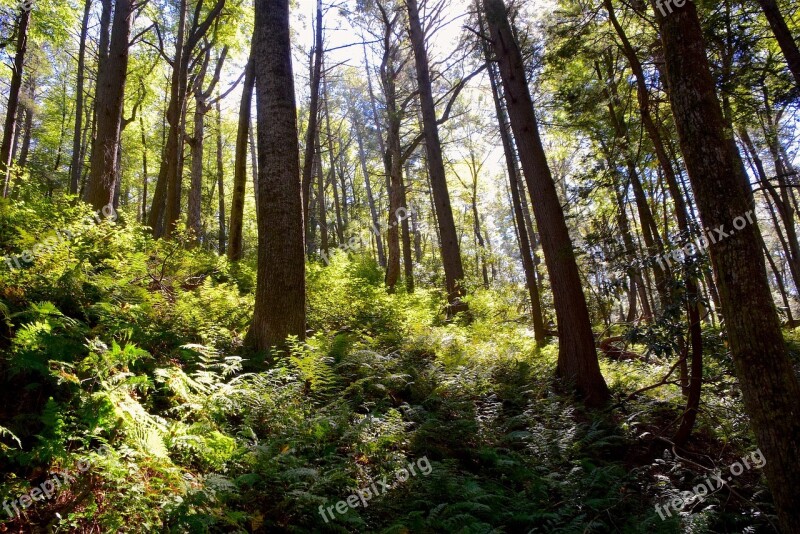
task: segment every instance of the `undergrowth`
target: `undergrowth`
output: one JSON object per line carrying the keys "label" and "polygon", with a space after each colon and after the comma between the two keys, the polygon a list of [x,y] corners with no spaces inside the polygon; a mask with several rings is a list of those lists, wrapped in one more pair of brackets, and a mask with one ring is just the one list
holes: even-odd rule
{"label": "undergrowth", "polygon": [[[0,271],[0,499],[10,502],[77,462],[90,459],[90,468],[46,500],[35,502],[16,519],[3,515],[2,531],[161,532],[698,532],[767,531],[772,510],[756,472],[737,481],[738,497],[724,490],[684,513],[662,521],[653,509],[706,475],[699,467],[724,466],[753,448],[723,338],[709,326],[704,405],[695,436],[693,460],[674,455],[660,438],[671,434],[683,402],[679,387],[670,383],[629,398],[630,393],[658,380],[673,366],[666,355],[633,362],[602,361],[603,371],[620,406],[608,411],[588,414],[552,377],[558,350],[555,343],[539,348],[519,312],[524,294],[511,287],[474,291],[469,300],[472,321],[444,321],[442,295],[427,289],[389,295],[382,286],[382,270],[368,257],[336,254],[329,266],[308,265],[309,336],[263,370],[241,345],[253,307],[254,265],[235,265],[201,248],[186,249],[180,235],[170,242],[154,241],[129,218],[125,225],[108,222],[82,227],[73,240],[62,242],[22,269]],[[1,202],[2,254],[19,253],[40,236],[68,226],[89,212],[84,206],[55,205],[42,201]],[[362,506],[323,518],[319,511],[423,458],[430,462],[430,474],[419,473]]]}

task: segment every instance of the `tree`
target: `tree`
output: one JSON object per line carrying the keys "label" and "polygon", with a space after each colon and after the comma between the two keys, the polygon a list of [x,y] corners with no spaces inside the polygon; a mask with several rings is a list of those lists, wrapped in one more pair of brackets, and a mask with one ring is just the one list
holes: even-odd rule
{"label": "tree", "polygon": [[132,0],[115,0],[114,13],[108,54],[106,58],[102,58],[98,68],[98,78],[95,102],[96,136],[91,157],[90,172],[84,199],[96,209],[114,203],[120,135],[123,118],[123,110],[129,51],[129,42],[134,6]]}
{"label": "tree", "polygon": [[10,192],[11,162],[12,146],[17,130],[17,114],[24,66],[28,42],[28,32],[31,16],[30,6],[23,4],[16,28],[16,49],[13,63],[2,142],[0,144],[0,173],[3,179],[3,197],[7,197]]}
{"label": "tree", "polygon": [[289,24],[289,0],[255,0],[255,15],[254,60],[256,81],[259,172],[257,210],[259,242],[257,284],[253,322],[247,336],[248,343],[260,351],[285,344],[287,336],[293,335],[303,340],[305,332],[305,271],[303,210],[299,163],[299,150]]}
{"label": "tree", "polygon": [[494,52],[500,68],[512,129],[534,210],[534,215],[542,237],[542,244],[552,288],[559,335],[559,350],[557,374],[567,381],[574,384],[588,406],[599,406],[609,399],[609,391],[600,371],[589,314],[571,241],[563,212],[539,134],[525,69],[519,47],[512,32],[503,0],[484,0],[484,9]]}
{"label": "tree", "polygon": [[309,207],[311,191],[311,184],[315,162],[316,139],[318,134],[319,105],[320,87],[324,45],[323,40],[323,33],[322,4],[321,0],[317,0],[314,47],[310,56],[310,69],[311,75],[309,113],[305,142],[305,150],[302,171],[303,210],[305,224],[309,225]]}
{"label": "tree", "polygon": [[761,236],[757,225],[733,223],[751,211],[748,193],[737,176],[737,155],[733,153],[725,135],[725,123],[709,66],[700,22],[694,3],[688,2],[683,6],[664,13],[654,7],[663,47],[670,101],[684,158],[702,222],[707,228],[724,231],[710,246],[710,255],[718,283],[721,303],[736,373],[740,382],[744,403],[760,448],[767,461],[765,469],[783,529],[787,532],[797,531],[800,526],[800,493],[796,491],[800,478],[800,417],[800,386],[789,359],[772,299],[761,252]]}
{"label": "tree", "polygon": [[245,196],[247,176],[248,139],[250,128],[252,99],[255,83],[255,73],[254,58],[251,50],[250,56],[245,71],[244,84],[241,103],[239,110],[239,119],[235,152],[234,177],[229,228],[229,236],[227,252],[228,260],[237,261],[242,257],[243,242],[242,238]]}
{"label": "tree", "polygon": [[169,103],[167,114],[168,132],[148,222],[156,237],[167,236],[171,233],[180,215],[181,207],[181,163],[184,140],[183,123],[185,116],[186,101],[188,96],[190,67],[194,60],[194,52],[216,21],[225,6],[225,0],[218,0],[201,22],[203,1],[197,2],[190,27],[187,32],[187,0],[180,0],[175,54],[171,61],[172,69]]}
{"label": "tree", "polygon": [[417,79],[429,173],[435,210],[440,232],[442,261],[445,274],[445,280],[450,314],[467,310],[466,304],[461,300],[465,295],[463,284],[464,274],[458,237],[453,216],[448,189],[431,83],[430,70],[425,41],[417,0],[406,0],[409,17],[409,33],[415,60]]}
{"label": "tree", "polygon": [[73,135],[73,143],[69,192],[77,195],[82,169],[83,171],[82,146],[81,140],[83,127],[84,105],[85,65],[86,48],[90,11],[91,13],[92,0],[85,0],[83,17],[82,21],[81,28],[77,69],[77,76],[75,94],[75,121]]}
{"label": "tree", "polygon": [[776,39],[783,53],[790,71],[792,74],[798,87],[800,87],[800,50],[780,10],[776,0],[758,0]]}

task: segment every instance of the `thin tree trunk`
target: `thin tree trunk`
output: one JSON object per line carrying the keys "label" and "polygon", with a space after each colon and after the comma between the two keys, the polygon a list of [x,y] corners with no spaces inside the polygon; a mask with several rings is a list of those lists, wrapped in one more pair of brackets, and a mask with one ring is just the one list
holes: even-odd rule
{"label": "thin tree trunk", "polygon": [[539,133],[521,54],[512,32],[503,0],[484,0],[484,7],[492,41],[492,46],[499,63],[512,127],[534,210],[538,228],[541,230],[545,259],[550,277],[559,331],[559,352],[557,374],[576,388],[582,395],[587,406],[600,406],[609,399],[610,393],[600,371],[589,314],[572,245],[563,211],[547,161]]}
{"label": "thin tree trunk", "polygon": [[83,16],[79,41],[79,49],[77,70],[75,120],[73,135],[73,143],[69,192],[75,195],[77,195],[83,163],[81,157],[82,153],[81,137],[83,128],[85,71],[85,63],[86,47],[89,19],[91,11],[92,0],[85,0]]}
{"label": "thin tree trunk", "polygon": [[534,331],[534,337],[537,345],[543,346],[547,335],[542,311],[540,291],[537,283],[536,268],[521,199],[518,168],[508,124],[505,109],[500,98],[495,67],[491,61],[489,48],[485,46],[484,51],[494,103],[498,121],[499,130],[504,152],[509,181],[509,187],[515,219],[520,248],[520,254],[531,304],[531,315]]}
{"label": "thin tree trunk", "polygon": [[217,151],[216,155],[217,169],[218,207],[219,235],[219,245],[218,249],[220,255],[226,250],[226,222],[225,209],[226,205],[225,198],[224,173],[223,148],[222,125],[221,107],[219,98],[218,97],[215,104],[217,116]]}
{"label": "thin tree trunk", "polygon": [[[363,139],[361,117],[358,110],[351,106],[351,114],[353,118],[353,127],[355,132],[358,149],[358,153],[365,184],[365,187],[373,228],[377,229],[380,227],[378,214],[372,189],[369,171],[367,165],[366,156]],[[380,231],[373,232],[375,236],[378,259],[379,264],[382,268],[386,268],[386,260],[383,242]]]}
{"label": "thin tree trunk", "polygon": [[409,16],[409,35],[414,53],[420,102],[422,111],[424,132],[431,186],[435,202],[434,206],[440,228],[443,265],[450,313],[466,311],[467,306],[461,299],[466,294],[463,285],[464,275],[458,238],[451,206],[443,160],[442,149],[439,136],[435,105],[433,97],[425,38],[420,19],[417,0],[406,0]]}
{"label": "thin tree trunk", "polygon": [[306,133],[304,161],[302,169],[302,183],[304,220],[307,226],[309,218],[309,203],[313,173],[315,162],[315,152],[317,145],[319,106],[319,98],[324,45],[323,36],[322,1],[317,0],[315,36],[313,52],[310,57],[310,92],[309,115]]}
{"label": "thin tree trunk", "polygon": [[145,129],[143,116],[140,116],[139,120],[140,124],[142,148],[142,164],[143,168],[142,183],[142,195],[140,219],[142,224],[145,224],[146,220],[147,197],[148,189],[148,178],[149,170],[148,172],[147,145],[147,137]]}
{"label": "thin tree trunk", "polygon": [[16,47],[12,70],[8,99],[6,109],[6,117],[3,136],[0,146],[0,174],[3,180],[3,197],[8,197],[10,190],[11,152],[13,142],[16,132],[17,124],[16,120],[24,65],[28,42],[28,30],[30,22],[31,10],[23,8],[18,21],[16,32]]}
{"label": "thin tree trunk", "polygon": [[781,13],[776,0],[757,0],[763,10],[768,22],[783,53],[788,65],[790,71],[794,77],[796,83],[800,88],[800,50]]}
{"label": "thin tree trunk", "polygon": [[243,220],[247,177],[248,138],[251,122],[252,95],[255,83],[254,58],[251,50],[250,58],[246,67],[243,92],[240,107],[235,154],[233,191],[231,205],[230,226],[227,256],[230,261],[238,261],[242,258],[243,246]]}

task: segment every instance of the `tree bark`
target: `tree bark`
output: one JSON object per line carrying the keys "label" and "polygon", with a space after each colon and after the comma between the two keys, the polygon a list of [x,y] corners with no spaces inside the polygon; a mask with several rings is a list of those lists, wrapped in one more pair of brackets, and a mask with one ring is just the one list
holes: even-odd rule
{"label": "tree bark", "polygon": [[81,174],[83,167],[81,138],[83,127],[84,105],[85,65],[86,46],[88,30],[89,19],[91,11],[92,0],[85,0],[83,17],[81,28],[77,69],[76,94],[75,121],[73,135],[73,143],[69,190],[70,194],[77,195]]}
{"label": "tree bark", "polygon": [[218,206],[219,239],[218,248],[219,254],[223,254],[226,249],[226,218],[225,211],[226,205],[225,196],[224,173],[223,148],[222,125],[221,107],[219,97],[215,103],[217,118],[217,150],[216,154],[217,170]]}
{"label": "tree bark", "polygon": [[521,54],[512,32],[503,0],[484,0],[484,7],[492,41],[492,47],[498,60],[508,105],[511,124],[534,209],[534,215],[542,235],[542,243],[551,283],[559,333],[559,350],[557,375],[576,387],[587,406],[600,406],[609,399],[610,393],[600,371],[589,314],[572,245],[563,211],[547,161],[539,133]]}
{"label": "tree bark", "polygon": [[245,197],[247,182],[248,137],[250,128],[251,116],[252,98],[255,82],[254,58],[251,50],[250,58],[246,67],[243,92],[240,107],[235,154],[233,191],[232,196],[228,246],[227,251],[227,256],[230,261],[238,261],[242,258],[243,246],[243,221]]}
{"label": "tree bark", "polygon": [[430,181],[434,200],[434,206],[440,230],[442,261],[444,267],[446,287],[450,314],[467,310],[466,304],[461,299],[466,294],[463,286],[464,274],[459,243],[452,211],[444,166],[430,76],[429,62],[425,45],[425,38],[420,19],[417,0],[406,0],[409,16],[409,34],[415,59],[419,95],[421,107]]}
{"label": "tree bark", "polygon": [[259,168],[259,189],[257,211],[259,242],[257,284],[253,322],[248,333],[247,342],[258,350],[263,351],[276,346],[285,346],[287,336],[297,336],[301,341],[305,335],[305,270],[303,204],[300,176],[296,110],[289,24],[289,0],[256,0],[254,50],[257,104]]}
{"label": "tree bark", "polygon": [[800,50],[791,33],[782,14],[781,13],[776,0],[757,0],[763,11],[788,64],[789,69],[793,76],[799,88],[800,86]]}
{"label": "tree bark", "polygon": [[[363,126],[360,113],[351,104],[351,113],[353,120],[353,127],[355,132],[358,150],[359,159],[365,184],[365,188],[372,222],[374,230],[380,228],[379,219],[371,184],[370,175],[368,170],[362,130]],[[379,265],[384,268],[386,267],[386,260],[382,237],[379,231],[374,231]]]}
{"label": "tree bark", "polygon": [[91,158],[90,171],[84,198],[95,209],[100,209],[107,205],[113,205],[117,178],[117,153],[119,149],[129,51],[129,40],[134,8],[132,0],[116,0],[115,3],[108,55],[99,65],[95,104],[95,110],[97,125],[96,137]]}
{"label": "tree bark", "polygon": [[311,55],[310,76],[310,92],[309,115],[306,133],[304,160],[302,171],[303,210],[305,223],[309,222],[309,205],[311,190],[311,185],[315,162],[315,151],[317,147],[316,141],[318,129],[320,83],[323,57],[323,33],[322,4],[321,0],[317,0],[315,37],[313,53]]}
{"label": "tree bark", "polygon": [[16,31],[17,40],[6,110],[6,116],[2,141],[0,145],[0,174],[3,180],[3,197],[8,197],[10,192],[11,160],[12,146],[17,127],[17,115],[24,65],[28,42],[28,32],[32,10],[23,8],[20,15]]}
{"label": "tree bark", "polygon": [[800,493],[796,491],[800,476],[800,389],[787,353],[771,294],[761,251],[761,237],[757,224],[747,224],[741,229],[729,230],[733,220],[746,215],[751,205],[748,192],[737,176],[737,159],[725,135],[725,123],[708,62],[701,26],[694,3],[689,2],[666,15],[654,6],[664,50],[670,100],[686,165],[702,221],[709,228],[722,228],[729,233],[710,245],[710,255],[717,278],[730,348],[742,391],[744,403],[760,448],[766,459],[765,470],[783,531],[794,532],[800,528]]}

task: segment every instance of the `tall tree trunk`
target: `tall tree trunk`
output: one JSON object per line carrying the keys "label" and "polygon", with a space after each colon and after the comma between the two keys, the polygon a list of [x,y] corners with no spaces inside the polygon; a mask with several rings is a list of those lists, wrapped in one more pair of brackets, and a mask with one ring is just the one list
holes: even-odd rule
{"label": "tall tree trunk", "polygon": [[224,175],[223,147],[222,126],[222,121],[220,100],[218,97],[215,104],[217,117],[217,150],[216,154],[217,170],[218,204],[219,240],[219,244],[218,249],[220,255],[226,250],[226,224],[225,209],[226,205],[225,198]]}
{"label": "tall tree trunk", "polygon": [[763,10],[768,22],[783,53],[787,62],[789,68],[799,88],[800,86],[800,50],[790,31],[782,14],[781,13],[776,0],[757,0]]}
{"label": "tall tree trunk", "polygon": [[[761,237],[757,224],[746,224],[742,228],[719,238],[710,247],[710,255],[717,278],[734,366],[741,385],[744,403],[760,448],[767,460],[765,469],[783,530],[794,533],[800,526],[800,492],[795,491],[800,481],[800,416],[800,387],[787,354],[761,254]],[[700,23],[694,3],[688,2],[667,15],[654,8],[662,39],[672,109],[682,149],[702,221],[706,227],[729,229],[733,220],[749,213],[751,203],[745,186],[737,177],[737,162],[725,133],[725,122],[715,91]]]}
{"label": "tall tree trunk", "polygon": [[467,306],[461,299],[466,294],[463,285],[464,276],[459,243],[452,211],[444,166],[435,107],[432,91],[428,58],[425,43],[425,37],[421,23],[417,0],[406,0],[409,16],[409,34],[415,59],[417,78],[429,172],[432,191],[435,202],[434,206],[440,230],[442,258],[450,313],[467,310]]}
{"label": "tall tree trunk", "polygon": [[227,249],[227,256],[230,261],[238,261],[242,258],[243,246],[243,221],[247,176],[248,138],[251,121],[252,96],[255,82],[254,58],[252,51],[245,72],[244,85],[239,113],[239,119],[235,152],[234,179],[231,207],[228,248]]}
{"label": "tall tree trunk", "polygon": [[396,81],[398,73],[395,67],[397,48],[389,42],[392,30],[391,25],[387,23],[384,40],[385,44],[384,59],[381,68],[381,76],[386,104],[387,121],[386,130],[386,151],[384,155],[384,165],[385,171],[389,178],[389,196],[387,236],[388,261],[385,282],[389,292],[393,293],[400,276],[401,264],[400,231],[397,214],[402,204],[402,152],[400,134],[401,122],[402,118],[397,104]]}
{"label": "tall tree trunk", "polygon": [[[179,0],[179,17],[175,50],[169,95],[169,102],[165,117],[167,134],[162,154],[159,173],[148,220],[148,224],[152,229],[155,237],[160,237],[172,230],[165,226],[165,213],[167,209],[168,202],[179,202],[179,191],[175,191],[175,184],[170,182],[178,181],[179,153],[183,144],[180,129],[187,83],[187,76],[183,76],[183,53],[186,28],[187,6],[187,0]],[[168,200],[170,194],[175,198]]]}
{"label": "tall tree trunk", "polygon": [[539,134],[523,61],[518,45],[514,38],[503,0],[484,0],[484,7],[492,41],[492,46],[499,63],[512,127],[534,210],[534,215],[541,233],[545,259],[550,277],[559,331],[559,351],[557,375],[576,387],[588,406],[600,406],[609,399],[610,393],[600,371],[588,309],[581,285],[581,280],[564,215]]}
{"label": "tall tree trunk", "polygon": [[306,326],[305,301],[305,271],[303,205],[300,177],[295,96],[291,57],[288,0],[256,0],[254,51],[257,103],[259,166],[259,190],[257,210],[259,241],[257,284],[253,322],[248,333],[247,343],[262,351],[274,346],[283,346],[290,334],[304,340]]}
{"label": "tall tree trunk", "polygon": [[[360,113],[355,107],[351,105],[351,113],[353,120],[353,127],[355,132],[358,150],[360,164],[365,183],[365,187],[373,228],[377,229],[380,227],[378,214],[371,184],[370,175],[368,170],[362,130],[363,126]],[[376,230],[375,235],[378,259],[380,267],[386,267],[386,260],[382,238],[380,232]]]}
{"label": "tall tree trunk", "polygon": [[401,209],[405,212],[400,224],[401,228],[401,237],[403,252],[404,280],[406,289],[408,293],[413,293],[415,288],[413,262],[414,260],[412,251],[411,232],[409,220],[410,210],[407,195],[408,188],[407,183],[410,179],[411,174],[407,164],[404,177],[401,183]]}
{"label": "tall tree trunk", "polygon": [[309,218],[309,204],[315,159],[316,143],[318,128],[320,84],[324,49],[323,36],[322,1],[317,0],[315,36],[313,52],[310,56],[310,92],[309,115],[306,133],[304,158],[302,170],[302,181],[304,220],[308,224]]}
{"label": "tall tree trunk", "polygon": [[531,315],[536,345],[543,346],[547,337],[542,310],[539,288],[537,284],[536,269],[522,205],[519,184],[519,178],[517,162],[507,120],[507,116],[500,97],[497,79],[498,75],[494,65],[491,61],[489,48],[485,47],[484,52],[498,123],[501,140],[503,147],[509,180],[509,187],[520,247],[520,254],[531,304]]}
{"label": "tall tree trunk", "polygon": [[321,147],[319,131],[318,128],[315,138],[316,151],[315,149],[315,167],[317,175],[317,194],[318,222],[320,229],[320,253],[324,258],[328,258],[329,252],[328,227],[326,213],[327,209],[326,202],[326,186],[323,165],[322,167]]}
{"label": "tall tree trunk", "polygon": [[117,177],[117,153],[119,149],[129,51],[129,40],[134,8],[132,0],[116,0],[108,55],[107,59],[100,64],[99,68],[95,104],[95,111],[97,119],[97,131],[91,159],[90,172],[84,198],[95,210],[114,203],[115,189]]}
{"label": "tall tree trunk", "polygon": [[83,128],[84,106],[85,62],[86,48],[89,19],[91,11],[92,0],[85,0],[83,16],[80,35],[77,71],[75,121],[73,135],[73,142],[69,192],[77,196],[81,173],[83,167],[81,139]]}
{"label": "tall tree trunk", "polygon": [[2,141],[0,145],[0,174],[3,180],[3,197],[8,197],[10,192],[11,162],[12,145],[16,133],[17,123],[17,116],[23,71],[28,42],[28,30],[30,22],[31,10],[23,7],[19,19],[16,30],[16,47],[12,70],[8,99],[6,109],[6,117]]}
{"label": "tall tree trunk", "polygon": [[142,179],[142,194],[140,219],[142,224],[146,223],[147,207],[148,179],[149,170],[148,172],[147,145],[147,137],[145,129],[143,116],[140,116],[139,120],[140,124],[142,148],[142,172],[143,170]]}

